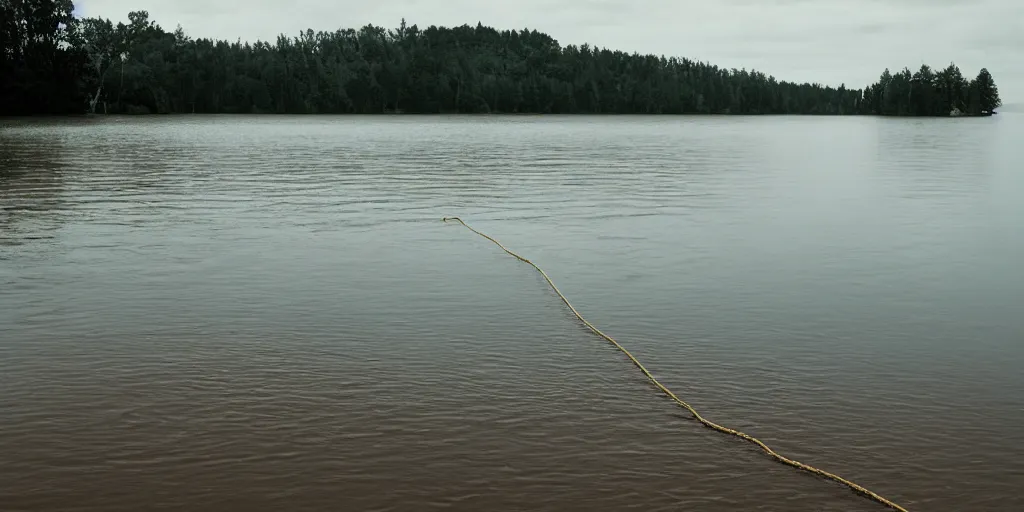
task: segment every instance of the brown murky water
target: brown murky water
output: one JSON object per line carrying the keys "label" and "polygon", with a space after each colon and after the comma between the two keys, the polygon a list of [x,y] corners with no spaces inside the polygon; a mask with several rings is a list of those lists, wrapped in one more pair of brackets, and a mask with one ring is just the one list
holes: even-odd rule
{"label": "brown murky water", "polygon": [[1024,510],[1024,145],[1024,118],[1004,114],[993,119],[508,117],[204,117],[0,122],[0,511],[270,510],[663,510],[870,511],[882,508],[839,486],[774,463],[748,444],[704,429],[651,387],[619,353],[581,328],[533,271],[460,227],[440,223],[441,216],[458,215],[541,264],[589,319],[624,342],[668,385],[712,419],[758,436],[785,454],[853,479],[914,510]]}

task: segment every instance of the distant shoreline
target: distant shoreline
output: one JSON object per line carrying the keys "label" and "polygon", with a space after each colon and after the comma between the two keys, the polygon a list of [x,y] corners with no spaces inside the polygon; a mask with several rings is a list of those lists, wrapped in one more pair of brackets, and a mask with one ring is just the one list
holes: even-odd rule
{"label": "distant shoreline", "polygon": [[953,62],[941,69],[923,65],[917,70],[883,71],[877,81],[862,88],[785,81],[756,70],[728,68],[688,58],[644,55],[584,45],[562,45],[552,36],[533,30],[501,30],[479,24],[420,28],[404,21],[394,30],[372,25],[278,37],[275,41],[240,42],[189,37],[182,27],[168,32],[142,11],[130,12],[128,25],[101,18],[77,18],[67,11],[68,30],[61,31],[41,9],[0,12],[15,21],[12,27],[54,27],[45,37],[19,30],[0,42],[0,115],[103,113],[112,114],[220,113],[225,114],[389,114],[402,113],[632,115],[874,115],[905,117],[970,117],[997,110],[1001,103],[993,76],[984,67],[973,77],[965,76]]}
{"label": "distant shoreline", "polygon": [[737,114],[725,113],[652,113],[602,113],[598,112],[580,113],[503,112],[488,112],[484,113],[466,112],[389,112],[367,113],[289,113],[257,112],[233,113],[229,112],[209,113],[201,112],[191,113],[169,112],[167,113],[90,113],[67,115],[46,115],[12,116],[7,117],[30,118],[34,117],[99,118],[112,117],[135,118],[167,117],[260,116],[272,117],[285,116],[312,117],[439,117],[443,116],[484,117],[866,117],[889,118],[940,119],[975,118],[997,116],[1000,112],[995,112],[980,114],[942,115],[910,115],[854,114],[795,114],[789,113],[773,114],[741,113]]}
{"label": "distant shoreline", "polygon": [[518,118],[554,117],[563,118],[619,118],[632,117],[655,118],[763,118],[774,117],[809,118],[872,118],[895,119],[971,119],[998,116],[998,112],[987,114],[968,114],[957,116],[933,116],[862,114],[736,114],[694,113],[675,114],[593,113],[466,113],[452,112],[450,113],[161,113],[139,114],[116,113],[106,114],[99,113],[63,114],[0,115],[0,121],[57,120],[64,119],[73,120],[130,119],[179,118],[248,117],[291,117],[326,118],[330,117],[373,118],[422,118],[445,117],[488,118],[513,117]]}

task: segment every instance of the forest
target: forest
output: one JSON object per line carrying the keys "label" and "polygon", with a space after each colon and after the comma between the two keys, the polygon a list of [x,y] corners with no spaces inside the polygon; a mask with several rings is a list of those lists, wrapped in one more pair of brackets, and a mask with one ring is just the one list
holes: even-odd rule
{"label": "forest", "polygon": [[985,68],[969,81],[954,64],[939,70],[924,65],[917,71],[883,72],[878,81],[862,89],[782,81],[758,71],[729,69],[684,58],[636,54],[574,44],[564,46],[548,35],[532,30],[498,30],[480,25],[421,29],[404,21],[394,30],[375,26],[329,32],[305,31],[292,38],[281,34],[275,41],[245,42],[190,38],[180,26],[169,33],[142,11],[130,12],[127,24],[100,18],[76,18],[72,0],[0,0],[0,115],[66,114],[267,113],[297,114],[386,113],[729,114],[770,114],[936,116],[992,114],[1001,104],[996,84]]}

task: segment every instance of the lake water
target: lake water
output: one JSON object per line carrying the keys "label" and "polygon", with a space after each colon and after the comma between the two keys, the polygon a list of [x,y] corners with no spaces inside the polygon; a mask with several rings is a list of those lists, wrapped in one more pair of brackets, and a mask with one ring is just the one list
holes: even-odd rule
{"label": "lake water", "polygon": [[186,117],[0,121],[0,509],[5,511],[268,510],[651,510],[867,511],[884,509],[845,488],[774,462],[748,443],[707,430],[663,396],[615,349],[580,326],[534,270],[442,216],[457,215],[543,266],[583,314],[634,352],[661,380],[710,419],[757,436],[783,454],[847,477],[913,510],[1024,510],[1024,116],[1008,114],[982,120],[779,117]]}

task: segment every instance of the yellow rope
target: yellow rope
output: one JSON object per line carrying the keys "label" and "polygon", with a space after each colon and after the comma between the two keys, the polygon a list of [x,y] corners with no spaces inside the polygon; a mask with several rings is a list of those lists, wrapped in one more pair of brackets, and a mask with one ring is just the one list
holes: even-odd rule
{"label": "yellow rope", "polygon": [[714,430],[739,437],[757,445],[767,454],[781,463],[809,472],[845,485],[854,491],[890,508],[902,512],[909,512],[905,508],[860,485],[834,474],[788,458],[777,453],[761,441],[747,434],[718,424],[704,418],[690,405],[681,399],[652,375],[643,364],[616,340],[603,332],[583,317],[561,292],[545,271],[528,259],[510,250],[495,239],[471,227],[458,217],[444,217],[443,222],[456,221],[471,231],[492,242],[510,255],[531,266],[541,274],[553,290],[579,320],[589,329],[612,344],[632,361],[654,385],[679,405],[685,408],[703,425]]}

